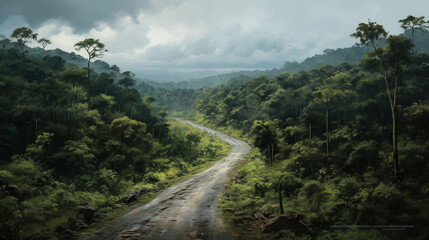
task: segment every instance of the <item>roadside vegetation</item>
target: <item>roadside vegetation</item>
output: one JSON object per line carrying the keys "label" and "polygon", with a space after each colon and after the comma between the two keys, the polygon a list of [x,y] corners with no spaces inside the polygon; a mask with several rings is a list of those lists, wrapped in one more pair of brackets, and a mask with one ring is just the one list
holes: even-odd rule
{"label": "roadside vegetation", "polygon": [[[214,137],[203,134],[176,121],[168,122],[165,110],[155,105],[156,98],[142,98],[140,93],[134,88],[135,80],[133,74],[129,72],[120,73],[117,67],[110,72],[94,72],[91,68],[81,69],[67,63],[59,56],[46,56],[42,58],[26,53],[26,43],[37,40],[37,34],[26,28],[18,28],[12,35],[18,42],[1,40],[10,46],[2,52],[0,60],[0,104],[1,108],[0,121],[0,154],[0,239],[23,239],[35,233],[53,233],[56,227],[76,216],[75,207],[79,205],[87,205],[107,212],[119,201],[123,195],[143,187],[160,189],[189,174],[198,171],[228,151],[229,147]],[[105,47],[99,40],[87,39],[76,44],[77,48],[89,49],[88,67],[92,58],[101,57]]]}
{"label": "roadside vegetation", "polygon": [[[373,49],[357,66],[345,63],[335,67],[326,65],[310,71],[302,71],[296,74],[284,73],[274,78],[262,76],[238,84],[234,81],[213,89],[197,100],[198,120],[248,138],[255,148],[246,163],[241,167],[231,186],[221,198],[221,205],[227,218],[236,223],[252,224],[262,215],[268,219],[291,210],[304,214],[308,232],[295,238],[297,239],[427,239],[429,235],[426,227],[429,222],[429,180],[427,176],[429,153],[427,120],[429,116],[428,52],[415,52],[413,35],[389,36],[382,26],[374,22],[360,23],[352,37],[356,37],[359,44],[369,44]],[[414,31],[425,31],[427,23],[421,19],[410,16],[400,21],[405,30],[414,25]],[[279,233],[276,238],[293,239],[295,235],[294,228]],[[384,47],[379,46],[379,42],[387,42]]]}

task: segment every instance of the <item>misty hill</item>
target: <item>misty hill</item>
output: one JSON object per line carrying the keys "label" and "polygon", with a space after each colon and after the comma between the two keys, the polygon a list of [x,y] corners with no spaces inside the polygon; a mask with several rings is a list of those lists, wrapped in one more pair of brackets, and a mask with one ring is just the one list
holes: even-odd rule
{"label": "misty hill", "polygon": [[[268,70],[253,70],[239,71],[230,73],[218,74],[214,71],[193,72],[185,73],[155,71],[135,71],[136,75],[142,77],[140,81],[155,87],[170,89],[197,89],[205,87],[213,87],[226,83],[230,80],[242,76],[253,78],[263,75],[270,77],[274,77],[284,72],[297,73],[301,71],[307,71],[320,68],[323,65],[337,66],[344,62],[352,64],[358,64],[368,51],[373,50],[368,46],[354,46],[346,48],[330,49],[324,50],[322,54],[317,54],[308,58],[301,62],[285,62],[282,68],[275,68]],[[66,52],[60,49],[49,50],[45,50],[39,47],[33,48],[25,46],[25,49],[30,55],[41,59],[47,56],[58,56],[63,59],[68,67],[75,66],[79,68],[85,68],[87,65],[87,60],[83,57],[73,52]],[[96,60],[91,63],[91,69],[98,73],[107,72],[111,73],[116,76],[117,81],[120,77],[120,70],[118,66],[114,65],[110,66],[107,62],[100,60]],[[415,51],[429,52],[429,33],[425,32],[417,31],[414,38],[415,44]],[[6,48],[18,48],[17,43],[13,43]],[[404,33],[408,38],[412,35],[409,30]],[[212,76],[205,76],[212,74]]]}
{"label": "misty hill", "polygon": [[[76,54],[73,52],[66,52],[60,49],[49,50],[45,50],[38,48],[28,48],[27,50],[31,56],[42,58],[46,56],[58,56],[65,60],[66,65],[74,65],[80,68],[87,68],[87,59],[86,59],[80,55]],[[98,73],[105,72],[111,72],[117,70],[116,67],[110,66],[107,62],[100,60],[96,60],[91,63],[91,69]]]}
{"label": "misty hill", "polygon": [[[351,64],[358,64],[362,58],[366,55],[367,52],[373,49],[369,46],[362,45],[364,46],[352,46],[347,48],[329,49],[324,50],[323,54],[317,54],[308,58],[301,62],[285,62],[281,69],[274,69],[263,71],[258,70],[252,71],[242,71],[225,74],[221,74],[214,76],[201,78],[175,83],[174,82],[160,83],[155,82],[145,79],[147,83],[170,89],[181,88],[186,88],[197,89],[203,87],[208,87],[217,86],[226,83],[231,79],[241,76],[247,76],[253,78],[263,75],[270,77],[276,76],[283,72],[296,73],[303,71],[308,71],[313,69],[317,69],[324,65],[338,66],[342,63],[347,62]],[[415,47],[414,51],[419,52],[429,52],[429,33],[427,32],[417,31],[414,37]],[[412,32],[406,31],[403,35],[410,37]],[[385,40],[380,44],[385,46]]]}
{"label": "misty hill", "polygon": [[[62,58],[65,62],[65,67],[68,68],[75,66],[79,68],[87,68],[87,59],[73,52],[67,52],[57,48],[52,50],[45,50],[39,47],[32,48],[32,47],[25,46],[25,51],[31,56],[40,59],[50,56],[49,57],[57,56]],[[107,62],[100,60],[96,60],[91,62],[91,69],[98,73],[106,72],[111,73],[117,77],[115,78],[120,78],[120,70],[118,66],[114,65],[110,66]],[[13,42],[5,48],[7,49],[13,48],[15,49],[19,49],[17,42]]]}
{"label": "misty hill", "polygon": [[193,89],[197,89],[205,87],[212,87],[220,85],[226,83],[233,78],[237,78],[241,76],[246,76],[252,78],[259,77],[257,76],[263,75],[273,77],[280,74],[285,71],[281,69],[272,68],[274,69],[264,71],[260,70],[248,71],[241,71],[223,74],[219,74],[214,76],[205,77],[203,78],[191,79],[187,81],[177,82],[159,82],[146,78],[142,80],[151,85],[164,88],[171,89],[178,89],[182,88]]}
{"label": "misty hill", "polygon": [[[337,66],[343,62],[347,62],[351,64],[358,64],[363,57],[365,57],[366,53],[373,50],[371,46],[362,45],[364,46],[354,46],[346,48],[330,49],[324,50],[323,54],[316,54],[315,56],[307,58],[303,62],[299,63],[295,62],[285,62],[282,70],[292,73],[297,73],[301,71],[307,71],[320,68],[322,65],[326,65]],[[414,51],[419,52],[429,52],[429,33],[420,31],[417,31],[414,37],[415,47]],[[411,37],[411,31],[407,31],[403,34],[408,37]],[[385,46],[385,40],[380,44]]]}
{"label": "misty hill", "polygon": [[233,71],[217,70],[203,70],[197,69],[199,70],[193,69],[190,70],[186,69],[154,69],[156,70],[147,69],[143,70],[133,69],[132,72],[139,78],[157,82],[182,82],[187,81],[191,79],[199,79],[220,74],[228,73]]}

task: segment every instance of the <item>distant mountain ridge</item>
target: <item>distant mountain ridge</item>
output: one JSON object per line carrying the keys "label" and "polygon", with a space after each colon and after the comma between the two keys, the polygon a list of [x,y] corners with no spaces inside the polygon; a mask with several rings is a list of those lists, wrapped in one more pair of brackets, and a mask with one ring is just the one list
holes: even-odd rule
{"label": "distant mountain ridge", "polygon": [[[242,71],[231,73],[196,79],[192,79],[187,81],[175,83],[171,82],[165,83],[154,83],[159,87],[164,87],[169,89],[182,88],[186,88],[197,89],[203,87],[211,87],[227,83],[230,79],[238,77],[242,75],[254,78],[258,76],[263,75],[270,77],[274,77],[283,72],[296,73],[303,71],[308,71],[313,69],[317,69],[324,65],[328,65],[337,66],[345,62],[352,64],[358,64],[365,56],[367,52],[372,51],[372,47],[364,45],[360,46],[353,46],[345,48],[329,49],[324,50],[323,54],[317,54],[308,58],[301,62],[285,62],[281,69],[274,68],[270,70],[260,71],[261,70],[249,71]],[[429,52],[429,32],[415,31],[414,41],[415,45],[414,51],[419,52]],[[411,33],[408,29],[403,35],[407,37],[411,37]],[[382,41],[380,45],[385,46],[386,41]]]}
{"label": "distant mountain ridge", "polygon": [[[301,62],[285,62],[282,68],[275,68],[268,70],[252,70],[240,71],[198,78],[194,78],[184,81],[158,81],[148,78],[137,79],[140,81],[155,87],[170,89],[197,89],[207,87],[215,87],[226,83],[232,79],[244,76],[254,78],[263,75],[270,77],[274,77],[284,72],[295,73],[317,69],[324,65],[329,65],[336,66],[342,63],[347,62],[351,64],[358,64],[368,51],[373,49],[369,46],[364,45],[362,46],[352,46],[347,48],[329,49],[324,50],[322,54],[317,54],[308,58]],[[74,65],[80,68],[86,68],[87,64],[87,59],[73,52],[66,52],[60,49],[49,50],[45,50],[39,47],[32,48],[26,46],[25,49],[30,55],[41,58],[48,56],[59,56],[65,60],[66,65],[70,66]],[[96,60],[91,63],[91,69],[99,73],[106,72],[113,73],[117,79],[121,77],[119,67],[115,65],[110,66],[107,62],[100,60]],[[413,51],[420,52],[429,52],[429,32],[416,31],[414,38],[415,47]],[[19,48],[17,43],[12,43],[6,48]],[[403,35],[410,37],[412,32],[406,31]],[[381,45],[385,44],[384,40]],[[183,78],[182,75],[179,79]]]}
{"label": "distant mountain ridge", "polygon": [[[66,52],[60,49],[49,50],[45,50],[41,48],[38,47],[34,48],[26,47],[26,49],[30,55],[37,57],[42,58],[46,56],[58,56],[62,58],[66,61],[66,64],[78,66],[76,67],[80,68],[86,68],[87,66],[87,59],[73,52]],[[110,66],[107,62],[100,60],[96,60],[91,62],[91,68],[95,71],[99,73],[103,72],[107,72],[114,71],[114,68],[111,68],[115,65]]]}

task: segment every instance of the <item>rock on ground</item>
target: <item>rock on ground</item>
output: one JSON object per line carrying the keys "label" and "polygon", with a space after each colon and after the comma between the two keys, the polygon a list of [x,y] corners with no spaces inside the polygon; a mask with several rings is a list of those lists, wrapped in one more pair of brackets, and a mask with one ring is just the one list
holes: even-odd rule
{"label": "rock on ground", "polygon": [[295,233],[296,234],[303,234],[308,232],[309,230],[307,226],[304,222],[305,216],[302,214],[296,211],[288,211],[285,213],[280,215],[273,218],[267,220],[265,224],[262,227],[262,233],[267,233],[276,232],[282,230],[289,230]]}
{"label": "rock on ground", "polygon": [[95,215],[96,211],[97,210],[93,207],[89,206],[78,206],[74,208],[77,214],[77,219],[79,219],[83,220],[87,223],[92,221]]}

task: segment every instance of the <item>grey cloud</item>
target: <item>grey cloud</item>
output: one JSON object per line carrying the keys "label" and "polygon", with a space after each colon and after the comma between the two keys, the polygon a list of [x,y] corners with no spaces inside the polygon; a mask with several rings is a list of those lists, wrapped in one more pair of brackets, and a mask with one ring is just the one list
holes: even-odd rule
{"label": "grey cloud", "polygon": [[[132,65],[163,67],[186,67],[205,68],[212,67],[225,68],[230,67],[245,68],[250,67],[263,68],[279,67],[287,60],[302,60],[315,54],[322,53],[325,48],[349,47],[355,41],[348,36],[355,30],[358,23],[370,18],[384,25],[390,32],[398,34],[401,30],[397,20],[410,14],[418,16],[424,15],[429,6],[429,0],[414,0],[412,5],[401,0],[357,1],[344,1],[336,0],[320,1],[272,0],[268,1],[192,0],[0,0],[0,29],[4,35],[19,24],[27,22],[33,28],[37,28],[51,21],[56,27],[52,34],[65,30],[57,27],[64,24],[71,27],[73,32],[68,35],[80,35],[93,34],[97,31],[102,31],[104,26],[98,27],[100,22],[105,22],[116,36],[103,38],[109,51],[104,58],[125,68]],[[174,39],[161,40],[150,35],[151,31],[172,34]],[[142,54],[148,43],[152,46]],[[129,22],[125,16],[129,16],[134,22]],[[97,27],[91,34],[88,30]],[[11,16],[15,16],[5,22]]]}
{"label": "grey cloud", "polygon": [[190,44],[187,44],[186,48],[186,52],[190,53],[188,54],[197,55],[195,56],[210,54],[214,53],[219,46],[219,44],[213,36],[209,35],[205,35],[205,36],[197,40],[194,40],[194,42]]}
{"label": "grey cloud", "polygon": [[9,16],[16,15],[23,15],[31,27],[38,27],[45,22],[51,19],[59,19],[67,23],[78,32],[83,32],[89,30],[98,22],[110,22],[115,20],[119,15],[129,15],[133,17],[142,9],[153,8],[152,1],[130,0],[125,1],[113,0],[36,0],[1,0],[0,17],[0,22],[5,21]]}
{"label": "grey cloud", "polygon": [[252,56],[256,51],[269,52],[281,52],[284,47],[284,39],[278,37],[274,38],[270,32],[258,30],[247,33],[243,33],[243,29],[238,25],[234,25],[228,29],[216,31],[210,33],[197,40],[187,42],[186,45],[185,52],[190,55],[200,56],[214,53],[219,49],[232,56],[246,58]]}
{"label": "grey cloud", "polygon": [[151,47],[147,49],[146,54],[145,54],[147,58],[156,61],[169,62],[177,60],[183,59],[186,57],[185,53],[181,50],[181,46],[175,45],[160,45],[152,47]]}
{"label": "grey cloud", "polygon": [[274,39],[268,32],[262,31],[252,31],[251,33],[245,34],[233,39],[232,41],[228,43],[226,47],[228,47],[227,51],[237,56],[242,57],[250,57],[259,50],[265,53],[274,52],[281,52],[284,47],[284,40],[278,38]]}

